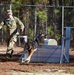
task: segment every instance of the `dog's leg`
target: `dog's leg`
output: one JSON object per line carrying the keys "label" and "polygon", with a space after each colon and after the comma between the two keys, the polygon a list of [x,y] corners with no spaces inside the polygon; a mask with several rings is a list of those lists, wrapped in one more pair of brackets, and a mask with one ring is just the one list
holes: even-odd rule
{"label": "dog's leg", "polygon": [[27,59],[26,60],[27,63],[29,63],[31,58],[33,54],[37,49],[37,48],[33,50],[32,48]]}

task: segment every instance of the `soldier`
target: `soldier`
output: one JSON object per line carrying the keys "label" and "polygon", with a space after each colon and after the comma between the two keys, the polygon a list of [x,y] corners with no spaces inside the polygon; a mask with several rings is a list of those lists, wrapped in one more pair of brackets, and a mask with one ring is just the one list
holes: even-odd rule
{"label": "soldier", "polygon": [[6,31],[4,32],[6,32],[6,36],[7,36],[5,40],[6,40],[7,46],[6,56],[7,58],[11,58],[13,54],[13,47],[16,41],[17,41],[17,37],[19,33],[17,30],[19,28],[21,28],[22,33],[24,29],[24,26],[22,22],[16,17],[13,16],[12,10],[7,10],[7,15],[5,19],[3,19],[5,20],[0,23],[0,30],[3,26],[4,27]]}

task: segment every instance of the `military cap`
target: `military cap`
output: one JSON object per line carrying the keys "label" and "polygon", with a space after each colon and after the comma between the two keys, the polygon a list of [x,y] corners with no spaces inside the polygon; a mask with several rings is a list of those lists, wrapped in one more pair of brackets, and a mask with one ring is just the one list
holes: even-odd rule
{"label": "military cap", "polygon": [[7,10],[7,14],[12,14],[12,10]]}

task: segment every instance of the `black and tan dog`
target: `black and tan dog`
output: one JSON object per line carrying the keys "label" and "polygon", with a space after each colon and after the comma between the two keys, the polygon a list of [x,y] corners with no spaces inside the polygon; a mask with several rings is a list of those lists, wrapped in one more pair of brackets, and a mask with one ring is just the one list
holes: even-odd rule
{"label": "black and tan dog", "polygon": [[[35,39],[34,41],[30,42],[28,42],[25,44],[24,51],[27,50],[28,50],[28,54],[29,52],[27,59],[26,57],[26,61],[25,59],[24,62],[29,63],[31,58],[33,54],[37,49],[37,47],[38,47],[40,43],[44,43],[46,41],[44,40],[46,35],[44,34],[39,34]],[[22,56],[25,56],[25,53],[23,52],[20,58],[21,59],[25,58]],[[21,61],[23,64],[22,60]]]}

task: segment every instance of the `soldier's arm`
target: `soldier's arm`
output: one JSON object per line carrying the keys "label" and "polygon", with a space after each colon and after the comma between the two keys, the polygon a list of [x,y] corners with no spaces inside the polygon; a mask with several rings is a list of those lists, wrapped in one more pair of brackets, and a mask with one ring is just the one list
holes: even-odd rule
{"label": "soldier's arm", "polygon": [[24,31],[25,26],[24,25],[17,17],[16,19],[17,22],[20,26],[22,31]]}
{"label": "soldier's arm", "polygon": [[4,24],[3,20],[0,24],[0,30],[3,26]]}

